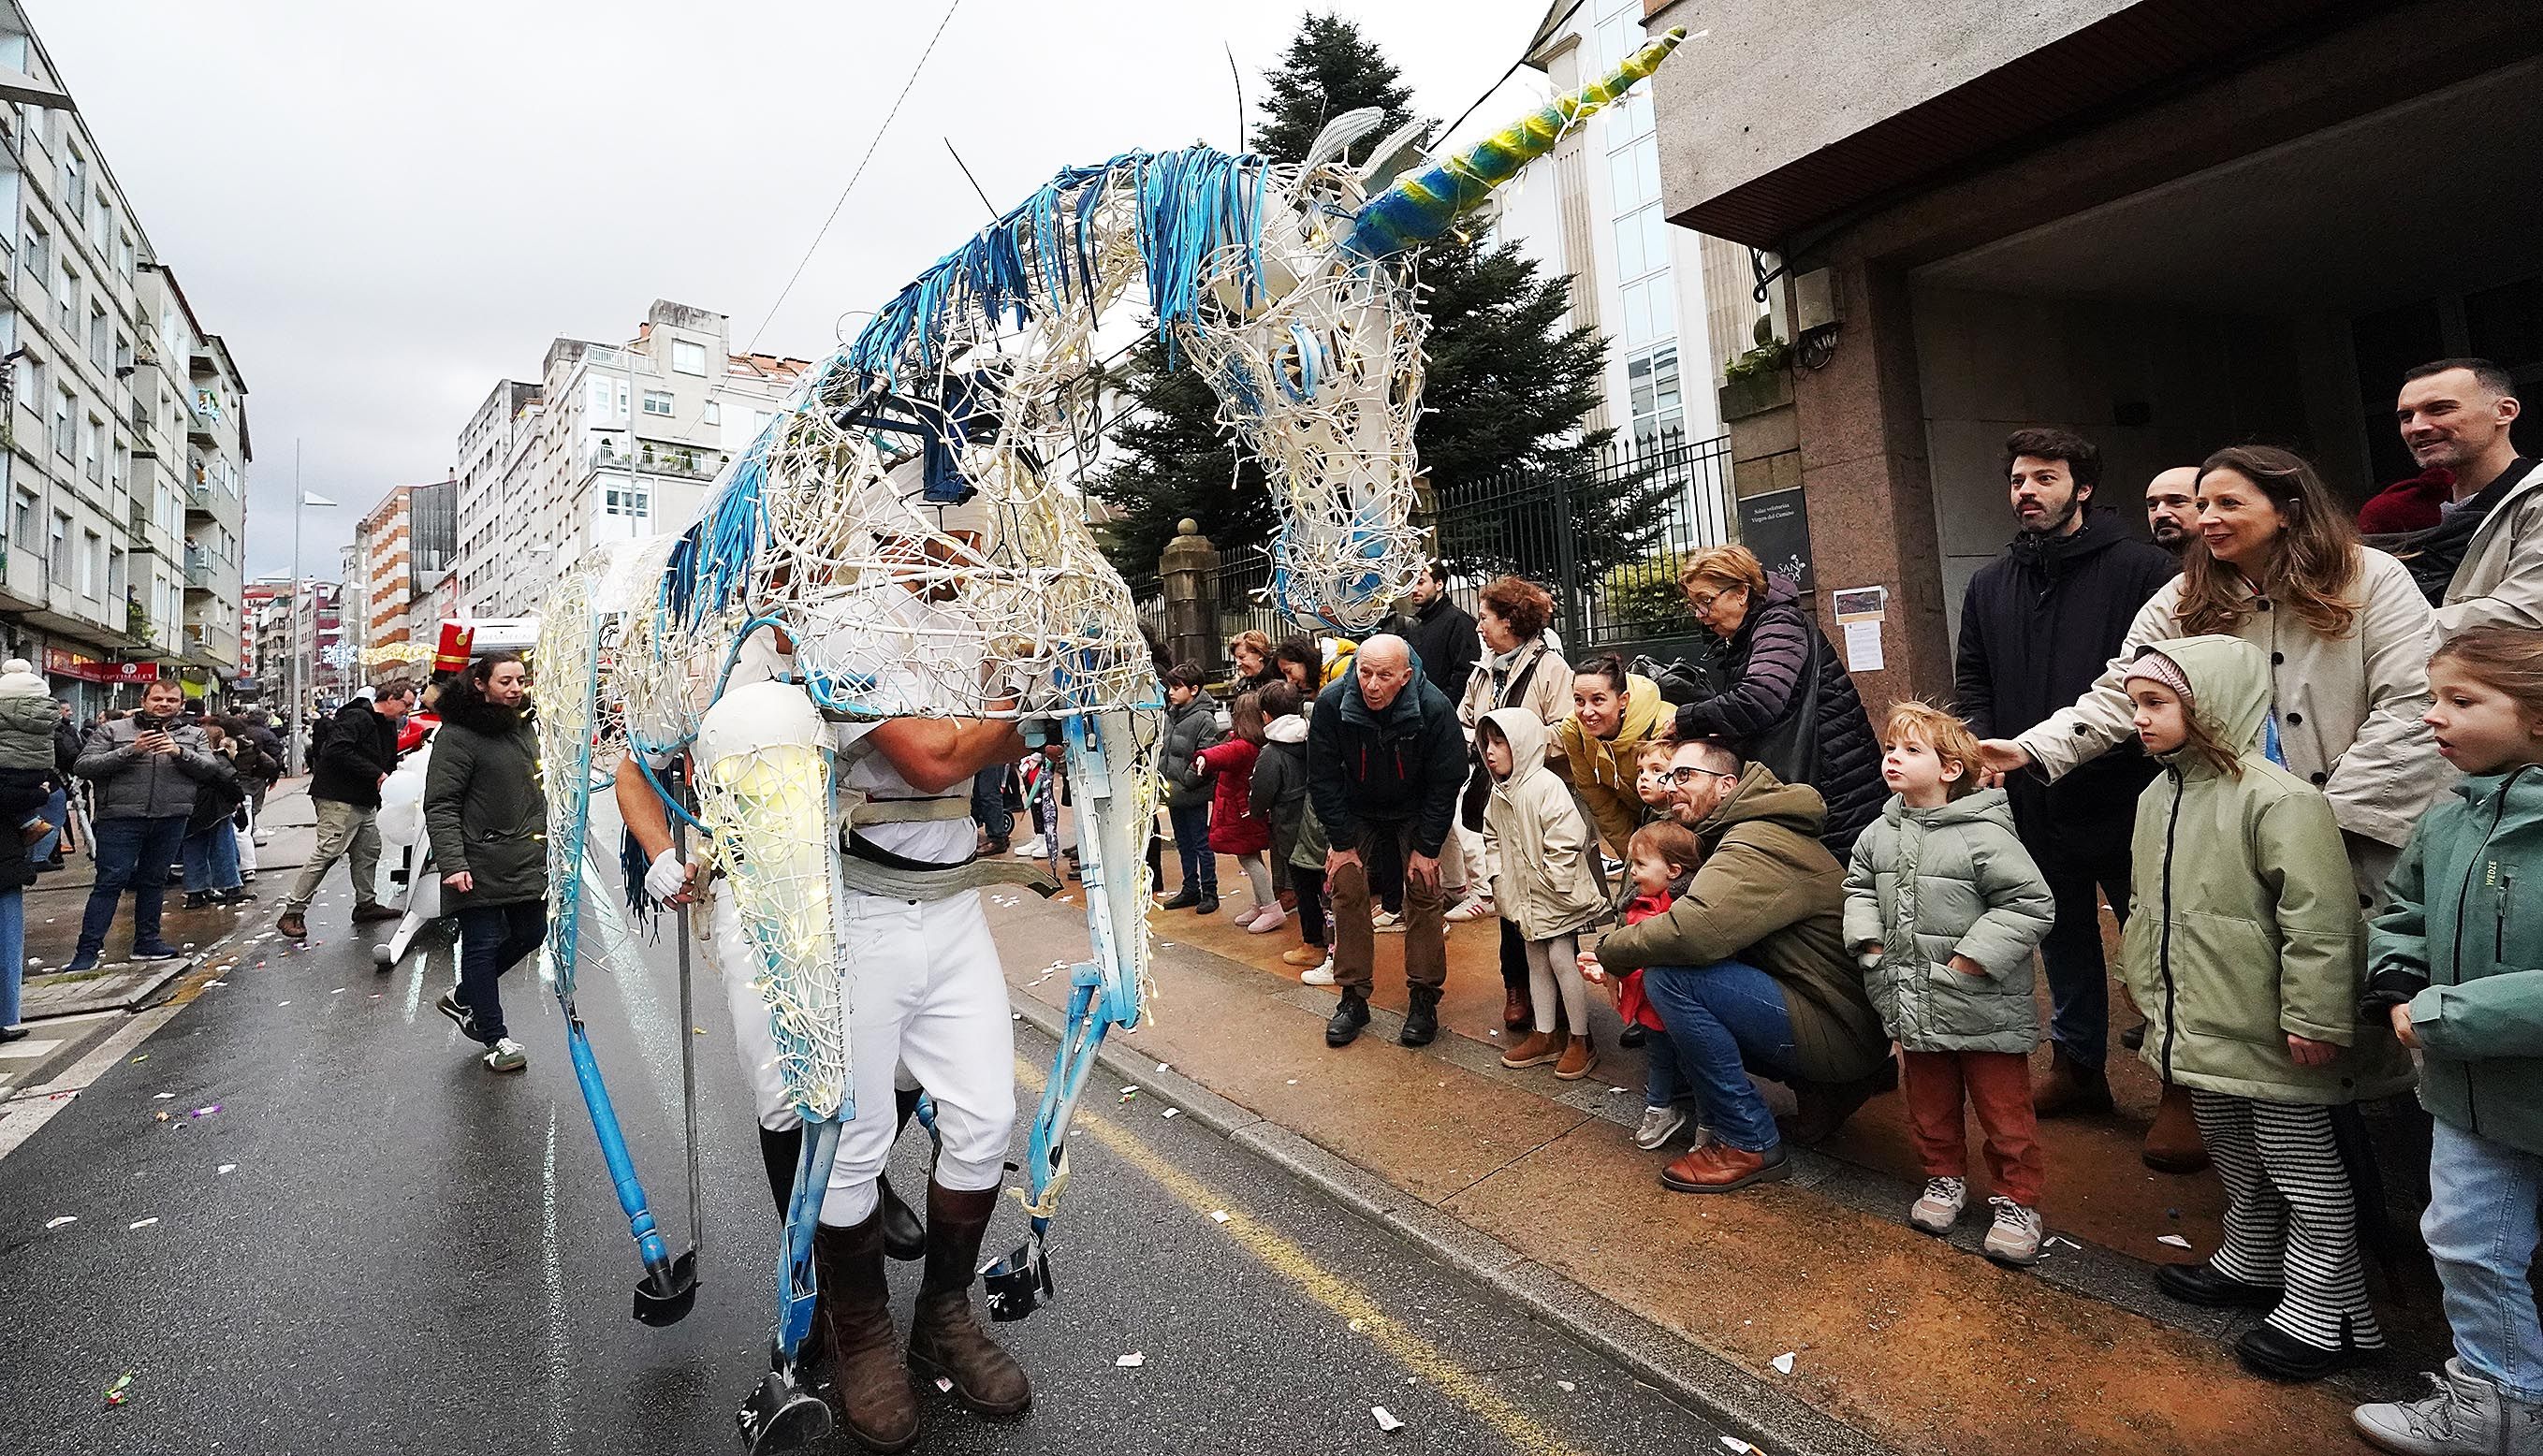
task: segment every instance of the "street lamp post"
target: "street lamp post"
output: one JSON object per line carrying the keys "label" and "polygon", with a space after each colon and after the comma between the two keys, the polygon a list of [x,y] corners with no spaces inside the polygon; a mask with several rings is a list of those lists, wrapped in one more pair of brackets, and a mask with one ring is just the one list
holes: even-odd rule
{"label": "street lamp post", "polygon": [[302,751],[305,717],[300,631],[301,609],[306,598],[311,618],[311,637],[313,648],[318,637],[315,600],[309,598],[301,571],[302,510],[307,506],[333,507],[339,502],[303,492],[301,485],[301,442],[295,438],[293,536],[291,578],[289,671],[289,735],[285,743],[285,766]]}

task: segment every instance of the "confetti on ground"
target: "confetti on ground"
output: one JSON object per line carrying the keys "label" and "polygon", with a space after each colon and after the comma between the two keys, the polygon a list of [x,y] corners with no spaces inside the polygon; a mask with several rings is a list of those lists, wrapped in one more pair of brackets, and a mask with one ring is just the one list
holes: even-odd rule
{"label": "confetti on ground", "polygon": [[1774,1358],[1771,1362],[1775,1369],[1780,1373],[1790,1375],[1793,1371],[1796,1360],[1796,1353],[1789,1351]]}
{"label": "confetti on ground", "polygon": [[343,987],[339,987],[330,992],[333,994],[343,994],[347,988]]}
{"label": "confetti on ground", "polygon": [[154,1119],[161,1122],[168,1122],[171,1118],[171,1114],[164,1111],[154,1111]]}
{"label": "confetti on ground", "polygon": [[127,1225],[127,1231],[134,1231],[155,1225],[160,1221],[157,1215],[134,1221]]}
{"label": "confetti on ground", "polygon": [[216,1175],[225,1176],[235,1171],[237,1164],[221,1164],[216,1170]]}
{"label": "confetti on ground", "polygon": [[[1209,1216],[1215,1222],[1223,1224],[1229,1221],[1230,1216],[1225,1210],[1212,1210]],[[1356,1321],[1352,1328],[1357,1329]]]}
{"label": "confetti on ground", "polygon": [[137,1064],[148,1059],[148,1053],[143,1053],[130,1058],[131,1064]]}
{"label": "confetti on ground", "polygon": [[1353,1332],[1359,1332],[1363,1330],[1364,1326],[1364,1322],[1359,1319],[1351,1319],[1349,1324],[1349,1329]]}
{"label": "confetti on ground", "polygon": [[172,1092],[161,1092],[154,1095],[154,1100],[173,1100],[176,1095]]}
{"label": "confetti on ground", "polygon": [[2157,1237],[2157,1243],[2188,1250],[2193,1247],[2188,1240],[2178,1235],[2168,1233]]}
{"label": "confetti on ground", "polygon": [[1165,1062],[1158,1062],[1155,1069],[1159,1073],[1164,1073],[1171,1070],[1170,1064]]}
{"label": "confetti on ground", "polygon": [[292,1003],[288,999],[277,1003],[277,1007],[286,1007]]}
{"label": "confetti on ground", "polygon": [[1133,1086],[1120,1089],[1119,1100],[1123,1105],[1133,1102],[1137,1096],[1137,1089]]}
{"label": "confetti on ground", "polygon": [[1135,1351],[1117,1356],[1116,1362],[1117,1367],[1123,1368],[1135,1368],[1144,1366],[1144,1353]]}
{"label": "confetti on ground", "polygon": [[2050,1235],[2043,1241],[2047,1246],[2052,1247],[2062,1246],[2066,1248],[2080,1250],[2082,1246],[2074,1241],[2060,1236]]}
{"label": "confetti on ground", "polygon": [[940,1376],[935,1381],[937,1388],[942,1392],[951,1392],[953,1384],[950,1378]]}
{"label": "confetti on ground", "polygon": [[219,978],[205,982],[206,988],[217,988],[226,987],[229,983]]}
{"label": "confetti on ground", "polygon": [[62,1215],[51,1219],[43,1226],[48,1231],[79,1221],[76,1215]]}
{"label": "confetti on ground", "polygon": [[105,1389],[105,1402],[110,1407],[120,1407],[126,1400],[126,1392],[132,1383],[134,1376],[129,1372],[125,1372],[113,1384]]}
{"label": "confetti on ground", "polygon": [[1722,1444],[1734,1452],[1745,1456],[1758,1450],[1755,1446],[1736,1437],[1725,1434],[1720,1437]]}
{"label": "confetti on ground", "polygon": [[222,1105],[214,1104],[193,1110],[191,1116],[199,1118],[219,1112],[222,1109]]}
{"label": "confetti on ground", "polygon": [[1299,1079],[1292,1078],[1286,1080],[1286,1085],[1293,1086],[1298,1085]]}
{"label": "confetti on ground", "polygon": [[1161,1116],[1166,1119],[1170,1119],[1179,1115],[1180,1110],[1172,1108],[1168,1108],[1163,1111]]}
{"label": "confetti on ground", "polygon": [[692,1031],[693,1035],[702,1036],[706,1034],[703,1028],[693,1026]]}
{"label": "confetti on ground", "polygon": [[1567,1393],[1577,1392],[1577,1386],[1575,1382],[1564,1380],[1557,1382],[1559,1388]]}
{"label": "confetti on ground", "polygon": [[1609,1090],[1611,1094],[1616,1094],[1620,1095],[1626,1093],[1628,1089],[1620,1086],[1618,1087],[1611,1087]]}
{"label": "confetti on ground", "polygon": [[1390,1432],[1400,1428],[1404,1423],[1385,1407],[1371,1407],[1371,1414],[1380,1430]]}

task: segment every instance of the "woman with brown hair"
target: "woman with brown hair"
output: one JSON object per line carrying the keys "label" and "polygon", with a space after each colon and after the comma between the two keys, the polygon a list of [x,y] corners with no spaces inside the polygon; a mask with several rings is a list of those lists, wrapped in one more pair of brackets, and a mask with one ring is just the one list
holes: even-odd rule
{"label": "woman with brown hair", "polygon": [[1250,630],[1239,634],[1228,643],[1232,672],[1231,696],[1257,691],[1272,682],[1281,680],[1281,670],[1272,660],[1273,647],[1267,635],[1259,631]]}
{"label": "woman with brown hair", "polygon": [[[2349,511],[2305,461],[2285,449],[2241,445],[2214,452],[2201,466],[2196,487],[2199,532],[2185,553],[2183,574],[2147,601],[2104,675],[2076,702],[2012,739],[1986,739],[1980,751],[1988,769],[2003,774],[2034,766],[2053,781],[2132,735],[2131,711],[2120,682],[2127,666],[2146,645],[2205,634],[2233,635],[2261,650],[2271,666],[2276,753],[2287,769],[2326,795],[2342,832],[2362,907],[2374,903],[2413,827],[2452,777],[2420,716],[2430,704],[2426,662],[2439,644],[2434,615],[2399,560],[2360,543]],[[2202,1163],[2186,1100],[2170,1088],[2143,1149],[2147,1164],[2169,1172],[2196,1171]],[[2054,1069],[2041,1096],[2059,1097],[2058,1081],[2088,1074],[2065,1064]]]}
{"label": "woman with brown hair", "polygon": [[1880,775],[1881,748],[1851,678],[1806,609],[1791,578],[1766,573],[1748,548],[1727,544],[1693,553],[1681,568],[1679,583],[1694,616],[1724,643],[1720,662],[1721,691],[1676,709],[1676,738],[1716,738],[1736,744],[1743,758],[1767,764],[1784,782],[1806,784],[1821,793],[1827,814],[1818,838],[1842,864],[1858,835],[1879,813],[1888,795]]}

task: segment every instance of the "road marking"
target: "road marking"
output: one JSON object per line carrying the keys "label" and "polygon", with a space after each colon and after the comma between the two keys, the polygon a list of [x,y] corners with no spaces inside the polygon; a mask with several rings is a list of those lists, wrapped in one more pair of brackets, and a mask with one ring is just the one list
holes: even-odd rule
{"label": "road marking", "polygon": [[414,953],[403,1012],[405,1024],[411,1027],[416,1023],[422,992],[430,961],[430,948],[419,948]]}
{"label": "road marking", "polygon": [[0,1059],[37,1059],[50,1054],[66,1043],[59,1039],[38,1039],[30,1037],[11,1044],[0,1050]]}
{"label": "road marking", "polygon": [[[1299,1286],[1311,1299],[1347,1321],[1396,1363],[1440,1390],[1488,1422],[1529,1456],[1586,1456],[1582,1450],[1538,1422],[1470,1370],[1386,1312],[1352,1283],[1325,1268],[1308,1251],[1247,1214],[1237,1203],[1162,1158],[1132,1133],[1081,1104],[1074,1129],[1091,1136],[1199,1215],[1227,1210],[1232,1216],[1218,1226],[1259,1262]],[[1018,1080],[1038,1093],[1043,1085],[1043,1072],[1019,1058]]]}
{"label": "road marking", "polygon": [[567,1412],[567,1385],[571,1369],[561,1259],[556,1159],[558,1116],[552,1102],[543,1162],[543,1280],[546,1303],[548,1445],[555,1456],[568,1456],[570,1445]]}

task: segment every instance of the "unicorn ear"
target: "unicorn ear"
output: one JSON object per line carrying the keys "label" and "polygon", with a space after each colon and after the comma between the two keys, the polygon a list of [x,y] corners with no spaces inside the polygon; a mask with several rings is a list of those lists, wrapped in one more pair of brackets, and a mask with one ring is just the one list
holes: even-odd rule
{"label": "unicorn ear", "polygon": [[1373,193],[1387,187],[1406,169],[1423,161],[1425,157],[1419,143],[1428,128],[1427,122],[1415,118],[1379,142],[1369,155],[1364,166],[1361,182],[1364,192]]}
{"label": "unicorn ear", "polygon": [[1376,108],[1364,108],[1347,112],[1329,120],[1314,139],[1301,165],[1301,171],[1309,171],[1347,151],[1349,146],[1382,124],[1384,117],[1383,110]]}

